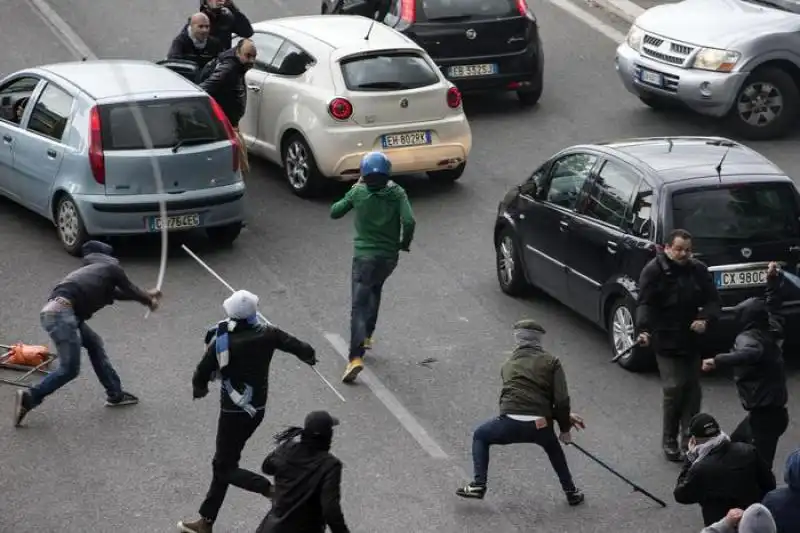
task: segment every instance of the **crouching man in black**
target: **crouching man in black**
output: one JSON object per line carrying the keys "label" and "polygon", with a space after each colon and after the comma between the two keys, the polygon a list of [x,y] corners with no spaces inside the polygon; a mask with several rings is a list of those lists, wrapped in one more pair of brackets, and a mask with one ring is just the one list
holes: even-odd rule
{"label": "crouching man in black", "polygon": [[777,264],[773,262],[768,267],[767,289],[765,298],[749,298],[735,307],[737,321],[742,328],[731,351],[703,361],[703,370],[707,372],[720,368],[732,368],[740,400],[748,414],[731,435],[733,441],[753,444],[767,464],[772,468],[778,442],[788,426],[789,418],[787,408],[788,394],[782,349],[783,329],[780,321],[770,316],[770,310],[780,307],[778,291],[782,276]]}
{"label": "crouching man in black", "polygon": [[272,486],[267,478],[239,467],[239,463],[244,446],[263,420],[268,394],[268,379],[271,360],[276,349],[293,354],[310,366],[316,364],[315,350],[308,344],[273,326],[259,324],[257,314],[258,297],[247,291],[237,291],[222,304],[229,320],[224,320],[206,334],[206,352],[196,369],[192,381],[194,399],[203,398],[208,394],[208,383],[213,379],[221,379],[221,406],[216,439],[216,451],[212,462],[213,476],[209,490],[199,510],[200,518],[193,522],[179,522],[178,529],[185,533],[212,533],[212,528],[230,485],[270,498]]}
{"label": "crouching man in black", "polygon": [[[702,401],[701,378],[701,356],[699,350],[699,336],[705,333],[710,321],[718,317],[721,310],[719,295],[706,265],[692,257],[692,237],[688,232],[679,229],[670,232],[664,249],[644,267],[640,276],[637,315],[638,342],[644,346],[653,345],[662,382],[663,403],[662,447],[667,460],[679,462],[688,445],[690,419],[700,411]],[[679,449],[678,434],[682,436]]]}

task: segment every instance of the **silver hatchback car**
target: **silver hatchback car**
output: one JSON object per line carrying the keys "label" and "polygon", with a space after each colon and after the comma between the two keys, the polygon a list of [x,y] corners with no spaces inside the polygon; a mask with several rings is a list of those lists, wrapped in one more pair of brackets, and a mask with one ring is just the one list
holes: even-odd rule
{"label": "silver hatchback car", "polygon": [[[233,243],[240,233],[244,216],[245,186],[239,166],[238,138],[220,107],[205,92],[175,72],[147,61],[104,60],[60,63],[20,71],[0,80],[0,194],[53,221],[65,250],[76,255],[85,241],[92,237],[158,233],[165,223],[170,231],[204,228],[209,238],[222,245]],[[159,215],[162,200],[167,210],[166,220]],[[162,189],[156,177],[155,164],[160,168]],[[137,126],[143,120],[148,134]]]}

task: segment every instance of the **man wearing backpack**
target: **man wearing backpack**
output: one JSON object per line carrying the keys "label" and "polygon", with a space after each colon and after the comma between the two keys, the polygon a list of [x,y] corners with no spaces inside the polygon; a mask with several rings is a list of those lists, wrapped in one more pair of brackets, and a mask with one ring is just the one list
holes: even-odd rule
{"label": "man wearing backpack", "polygon": [[[668,235],[665,246],[642,270],[639,283],[639,296],[636,323],[639,332],[638,343],[643,346],[652,346],[655,352],[663,389],[663,413],[662,446],[666,459],[679,463],[688,447],[690,420],[700,411],[702,399],[701,380],[701,358],[698,347],[700,336],[705,333],[710,322],[719,316],[721,309],[719,295],[706,265],[692,257],[692,235],[685,230],[675,229]],[[680,448],[677,436],[681,435]]]}

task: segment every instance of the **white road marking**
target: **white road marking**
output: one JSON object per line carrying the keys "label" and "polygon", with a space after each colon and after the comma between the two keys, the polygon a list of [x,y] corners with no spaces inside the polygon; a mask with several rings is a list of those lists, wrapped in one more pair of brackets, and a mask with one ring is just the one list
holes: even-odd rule
{"label": "white road marking", "polygon": [[[428,454],[435,459],[449,459],[448,455],[435,441],[425,429],[389,390],[374,373],[365,367],[359,375],[358,379],[362,381],[383,404],[386,408],[400,423]],[[335,350],[344,360],[348,362],[348,344],[342,336],[335,333],[324,332],[324,336]]]}
{"label": "white road marking", "polygon": [[579,7],[569,0],[544,0],[565,11],[582,22],[614,41],[621,44],[625,39],[625,35],[610,25],[602,21],[587,11]]}
{"label": "white road marking", "polygon": [[71,27],[67,22],[62,19],[46,0],[27,0],[32,9],[46,24],[50,26],[53,32],[67,47],[78,59],[96,60],[98,58],[86,43],[82,39]]}

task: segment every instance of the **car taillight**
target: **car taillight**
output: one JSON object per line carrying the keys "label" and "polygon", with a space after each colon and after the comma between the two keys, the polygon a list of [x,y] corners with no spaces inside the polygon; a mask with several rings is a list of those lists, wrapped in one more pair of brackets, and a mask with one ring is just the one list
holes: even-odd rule
{"label": "car taillight", "polygon": [[95,105],[90,112],[90,127],[89,150],[88,156],[91,169],[94,178],[98,184],[105,184],[105,166],[103,144],[102,145],[101,121],[98,108]]}
{"label": "car taillight", "polygon": [[516,0],[517,7],[519,12],[521,16],[529,18],[531,20],[535,21],[535,18],[528,4],[527,0]]}
{"label": "car taillight", "polygon": [[416,4],[417,0],[401,0],[400,9],[400,19],[407,24],[413,24],[416,20]]}
{"label": "car taillight", "polygon": [[229,141],[232,143],[233,153],[232,169],[235,173],[240,169],[240,158],[239,154],[241,149],[239,138],[233,127],[221,107],[213,97],[209,97],[210,102],[216,119],[222,124],[224,128]]}
{"label": "car taillight", "polygon": [[346,98],[334,98],[329,104],[328,109],[331,116],[335,119],[341,121],[349,119],[353,113],[353,106]]}
{"label": "car taillight", "polygon": [[460,91],[455,87],[450,87],[447,92],[447,105],[451,108],[455,109],[459,107],[462,101],[462,97]]}

